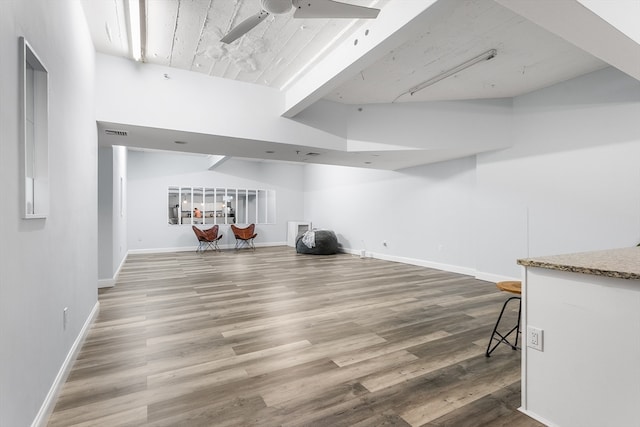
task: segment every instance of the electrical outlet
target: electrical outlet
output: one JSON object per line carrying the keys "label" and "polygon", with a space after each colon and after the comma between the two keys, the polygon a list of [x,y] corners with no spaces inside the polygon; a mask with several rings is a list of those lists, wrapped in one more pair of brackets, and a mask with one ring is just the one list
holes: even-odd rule
{"label": "electrical outlet", "polygon": [[541,351],[543,351],[543,330],[532,326],[527,326],[527,347]]}

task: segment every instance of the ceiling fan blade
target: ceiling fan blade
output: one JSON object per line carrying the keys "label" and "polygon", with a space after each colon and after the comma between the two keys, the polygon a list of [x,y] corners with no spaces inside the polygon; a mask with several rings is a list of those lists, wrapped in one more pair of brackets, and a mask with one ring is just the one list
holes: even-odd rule
{"label": "ceiling fan blade", "polygon": [[377,17],[380,11],[379,9],[360,6],[329,0],[293,0],[292,2],[295,8],[294,18],[300,18],[304,19],[311,18],[327,18],[332,19],[337,18],[360,19],[373,19]]}
{"label": "ceiling fan blade", "polygon": [[267,17],[269,16],[269,13],[263,10],[262,11],[246,19],[232,29],[225,35],[220,39],[221,42],[227,44],[231,43],[239,38],[248,32],[255,27]]}

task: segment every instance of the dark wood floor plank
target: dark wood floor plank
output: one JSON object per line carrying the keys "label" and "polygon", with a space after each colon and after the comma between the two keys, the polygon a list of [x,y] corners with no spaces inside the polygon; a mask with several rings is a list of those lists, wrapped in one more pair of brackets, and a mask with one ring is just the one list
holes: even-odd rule
{"label": "dark wood floor plank", "polygon": [[[483,352],[505,296],[493,284],[455,273],[349,255],[315,256],[299,255],[289,246],[251,250],[192,253],[130,254],[114,288],[99,290],[100,310],[49,419],[49,426],[363,426],[540,426],[519,411],[520,353],[502,345],[487,359]],[[507,312],[507,321],[515,321],[516,311]]]}

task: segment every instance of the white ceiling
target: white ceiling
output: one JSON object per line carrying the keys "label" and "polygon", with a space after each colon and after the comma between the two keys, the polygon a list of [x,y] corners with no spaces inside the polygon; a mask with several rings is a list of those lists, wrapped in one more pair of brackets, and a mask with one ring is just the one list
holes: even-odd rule
{"label": "white ceiling", "polygon": [[[491,0],[460,0],[450,14],[429,27],[416,37],[388,54],[380,60],[332,92],[326,99],[352,104],[471,99],[515,97],[605,67],[606,64]],[[401,95],[409,89],[490,49],[497,49],[497,58],[476,65],[413,95]]]}
{"label": "white ceiling", "polygon": [[[271,15],[262,23],[236,42],[227,45],[219,41],[223,35],[242,21],[260,11],[260,0],[146,0],[147,41],[145,51],[145,62],[179,68],[218,77],[265,85],[280,89],[295,75],[311,64],[314,57],[340,43],[366,21],[347,19],[294,19],[291,14]],[[84,0],[83,3],[96,51],[118,56],[131,57],[128,39],[125,16],[126,0]],[[390,0],[349,0],[350,4],[382,8]]]}
{"label": "white ceiling", "polygon": [[[362,104],[513,97],[606,67],[607,64],[492,0],[447,0],[447,8],[434,9],[434,17],[402,44],[387,51],[370,65],[358,70],[323,95],[326,99],[347,104]],[[146,0],[147,22],[146,62],[184,69],[217,77],[238,80],[285,90],[308,72],[337,46],[343,44],[356,32],[361,33],[372,23],[367,20],[293,19],[291,14],[271,16],[236,42],[226,46],[218,40],[232,27],[260,10],[260,0]],[[96,50],[111,55],[131,57],[125,18],[125,0],[84,0],[85,12]],[[497,56],[452,76],[411,96],[405,93],[414,86],[462,63],[489,49],[497,49]],[[351,4],[381,8],[379,19],[384,19],[386,10],[391,10],[394,2],[408,3],[413,0],[347,0]],[[243,153],[245,157],[264,158],[264,144],[258,144],[255,154]],[[232,154],[219,151],[215,154]]]}
{"label": "white ceiling", "polygon": [[[513,97],[605,67],[606,64],[491,0],[454,0],[457,4],[451,14],[425,29],[411,40],[388,54],[333,91],[326,99],[349,104]],[[228,46],[218,41],[228,30],[260,10],[260,0],[147,0],[147,39],[145,61],[214,76],[285,89],[295,77],[311,67],[332,47],[340,44],[363,25],[367,25],[367,20],[293,19],[292,14],[272,15],[242,38]],[[97,51],[118,56],[130,57],[124,14],[124,2],[120,0],[85,0],[85,10]],[[414,95],[398,96],[412,87],[489,49],[498,49],[498,57],[460,73]],[[345,0],[350,3],[384,9],[390,0]]]}

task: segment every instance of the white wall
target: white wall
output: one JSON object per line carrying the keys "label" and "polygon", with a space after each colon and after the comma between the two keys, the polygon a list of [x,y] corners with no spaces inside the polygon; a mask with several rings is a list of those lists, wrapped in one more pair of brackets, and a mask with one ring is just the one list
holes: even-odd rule
{"label": "white wall", "polygon": [[[80,2],[64,0],[52,2],[44,0],[2,0],[0,5],[0,139],[0,197],[3,201],[0,225],[0,359],[0,426],[20,427],[43,421],[50,400],[48,394],[67,358],[97,302],[97,145],[94,112],[94,52]],[[18,36],[25,36],[49,71],[49,147],[50,213],[46,219],[22,220],[19,213],[18,142],[19,117]],[[69,307],[69,322],[63,330],[63,310]]]}
{"label": "white wall", "polygon": [[98,157],[99,162],[98,169],[98,260],[99,287],[113,286],[127,253],[126,202],[127,174],[126,168],[127,160],[127,148],[120,146],[100,147]]}
{"label": "white wall", "polygon": [[[363,249],[372,256],[412,263],[471,274],[475,272],[474,234],[475,156],[396,171],[379,171],[317,165],[309,165],[306,169],[305,215],[317,227],[334,229],[339,236],[340,242],[346,250],[359,253]],[[347,136],[350,149],[390,145],[448,150],[474,147],[482,150],[508,147],[513,143],[512,114],[512,101],[508,99],[368,105],[361,107],[351,106],[348,111]]]}
{"label": "white wall", "polygon": [[636,0],[618,0],[614,1],[606,0],[577,0],[583,5],[598,15],[631,39],[640,44],[640,26],[638,26],[638,18],[640,15],[640,3]]}
{"label": "white wall", "polygon": [[472,274],[474,266],[473,239],[474,230],[473,201],[475,182],[475,157],[461,159],[397,171],[378,171],[334,166],[308,165],[305,170],[305,216],[312,221],[314,227],[334,230],[345,250],[359,253],[363,249],[371,256],[423,265]]}
{"label": "white wall", "polygon": [[113,279],[114,273],[113,265],[114,261],[113,256],[113,232],[114,214],[113,210],[114,198],[114,183],[113,175],[114,147],[99,147],[98,152],[98,277],[101,283]]}
{"label": "white wall", "polygon": [[640,82],[612,68],[608,68],[514,99],[514,148],[478,156],[477,177],[478,183],[477,208],[477,267],[480,272],[518,277],[521,272],[514,262],[516,258],[632,246],[640,242]]}
{"label": "white wall", "polygon": [[426,102],[418,102],[391,104],[374,104],[363,106],[350,106],[348,112],[348,142],[350,150],[368,143],[383,144],[392,144],[401,146],[431,149],[478,149],[476,152],[508,147],[512,145],[511,121],[512,103],[511,99],[493,99],[485,100]]}
{"label": "white wall", "polygon": [[[276,191],[276,224],[256,224],[258,236],[255,240],[256,245],[286,245],[287,220],[303,220],[303,166],[294,164],[246,161],[235,159],[230,159],[212,171],[208,170],[209,163],[206,156],[173,153],[129,151],[128,164],[127,214],[128,218],[128,247],[131,252],[166,250],[193,250],[198,244],[190,225],[169,225],[167,214],[168,186],[190,186],[250,189],[270,189]],[[228,225],[221,225],[220,230],[224,235],[220,242],[220,247],[234,247],[235,241]]]}
{"label": "white wall", "polygon": [[[640,241],[640,83],[620,72],[610,68],[513,99],[513,111],[505,114],[509,119],[513,147],[472,157],[392,172],[314,165],[306,167],[305,215],[317,227],[334,228],[345,248],[356,251],[364,249],[378,257],[400,260],[473,274],[489,280],[520,277],[516,260],[521,257],[631,246]],[[422,129],[425,141],[433,137],[426,127]],[[384,106],[376,106],[379,117]],[[470,121],[456,125],[469,127]],[[448,111],[454,104],[445,102]],[[478,119],[486,115],[477,111]],[[436,136],[442,131],[435,126]]]}
{"label": "white wall", "polygon": [[113,237],[112,256],[113,262],[112,266],[114,274],[112,278],[116,279],[121,267],[125,261],[128,252],[127,235],[127,181],[128,183],[127,169],[128,151],[126,147],[121,146],[113,147],[113,163],[114,167],[113,172],[113,185],[114,191],[112,211],[113,213]]}
{"label": "white wall", "polygon": [[320,100],[299,113],[291,120],[305,124],[314,128],[323,130],[346,140],[347,134],[347,122],[346,117],[349,106],[331,101],[324,100]]}

